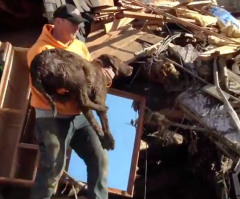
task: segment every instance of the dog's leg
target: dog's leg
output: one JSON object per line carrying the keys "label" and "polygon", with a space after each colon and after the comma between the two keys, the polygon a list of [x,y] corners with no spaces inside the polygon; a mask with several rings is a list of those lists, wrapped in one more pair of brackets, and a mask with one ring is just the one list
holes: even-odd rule
{"label": "dog's leg", "polygon": [[103,137],[104,135],[104,134],[101,127],[100,126],[95,117],[93,114],[92,110],[85,107],[81,107],[81,109],[83,113],[89,122],[92,126],[94,130],[95,130],[99,137]]}
{"label": "dog's leg", "polygon": [[52,109],[53,113],[53,114],[54,119],[57,115],[57,109],[55,105],[55,103],[50,95],[48,95],[42,84],[41,78],[37,76],[33,73],[32,76],[32,84],[34,87],[36,89],[46,98],[50,105]]}
{"label": "dog's leg", "polygon": [[87,83],[91,83],[92,82],[92,78],[90,77],[94,77],[93,68],[92,70],[92,65],[83,64],[82,67],[82,68],[84,72]]}
{"label": "dog's leg", "polygon": [[108,108],[105,106],[98,104],[97,104],[93,102],[89,99],[87,86],[82,86],[79,91],[79,103],[80,103],[82,107],[84,107],[98,111],[107,111]]}
{"label": "dog's leg", "polygon": [[[101,140],[103,147],[107,149],[108,150],[113,150],[115,147],[115,141],[110,130],[109,125],[107,114],[107,111],[97,111],[97,113],[100,119],[102,127],[104,134],[104,136],[102,140]],[[98,104],[102,104],[102,106],[105,106],[106,96],[107,91],[106,87],[104,87],[101,89],[96,91],[96,95],[94,101],[94,102]]]}
{"label": "dog's leg", "polygon": [[106,111],[97,111],[97,113],[100,119],[102,125],[103,133],[104,131],[104,136],[102,140],[101,139],[103,147],[109,150],[113,150],[115,147],[115,141],[113,137],[111,132],[110,131],[109,124],[108,120],[107,113]]}

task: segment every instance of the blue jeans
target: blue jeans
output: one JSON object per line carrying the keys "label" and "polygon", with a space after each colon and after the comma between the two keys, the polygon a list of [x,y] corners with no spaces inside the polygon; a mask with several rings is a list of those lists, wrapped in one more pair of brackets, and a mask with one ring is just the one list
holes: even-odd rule
{"label": "blue jeans", "polygon": [[108,197],[107,185],[108,161],[106,152],[102,147],[99,138],[84,116],[85,115],[81,115],[63,119],[43,118],[37,118],[36,121],[35,132],[40,148],[40,163],[36,178],[35,183],[32,189],[30,199],[50,199],[53,194],[55,186],[60,178],[62,171],[65,167],[66,161],[66,152],[69,146],[77,153],[79,157],[83,159],[87,166],[88,180],[88,199],[107,199]]}

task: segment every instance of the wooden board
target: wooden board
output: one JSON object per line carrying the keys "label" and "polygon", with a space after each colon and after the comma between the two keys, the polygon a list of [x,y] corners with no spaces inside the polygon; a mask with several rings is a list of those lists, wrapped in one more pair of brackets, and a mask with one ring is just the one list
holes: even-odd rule
{"label": "wooden board", "polygon": [[[121,12],[123,13],[116,14],[116,15],[117,18],[124,17],[132,18],[136,19],[151,20],[158,21],[160,24],[163,20],[163,16],[162,15],[152,14],[138,12],[126,11]],[[196,23],[196,20],[192,19],[184,18],[179,17],[179,19],[185,22],[192,23]],[[171,19],[167,18],[166,19],[167,22],[172,22]]]}
{"label": "wooden board", "polygon": [[161,20],[164,18],[161,15],[151,14],[140,12],[124,11],[118,15],[120,16],[132,18],[142,19],[149,20]]}
{"label": "wooden board", "polygon": [[145,34],[143,35],[136,40],[139,41],[137,40],[148,43],[153,45],[163,40],[164,38],[151,34]]}
{"label": "wooden board", "polygon": [[201,54],[200,54],[199,58],[204,59],[204,60],[211,59],[213,58],[215,53],[219,53],[219,55],[226,55],[231,54],[238,51],[239,49],[239,47],[237,46],[223,46],[215,48],[214,48],[210,50],[206,51]]}
{"label": "wooden board", "polygon": [[[93,7],[108,6],[114,6],[114,0],[88,0],[92,8]],[[81,1],[83,0],[79,0],[77,1]]]}
{"label": "wooden board", "polygon": [[131,18],[128,18],[124,17],[124,18],[117,20],[116,20],[112,22],[107,23],[104,25],[105,29],[106,34],[107,33],[111,31],[117,30],[118,29],[122,26],[126,25],[130,23],[135,19]]}
{"label": "wooden board", "polygon": [[162,38],[151,34],[149,33],[139,31],[141,30],[130,29],[132,30],[128,30],[121,32],[120,30],[111,32],[102,36],[95,40],[90,42],[89,44],[87,43],[88,46],[92,56],[92,58],[95,58],[102,54],[109,54],[114,55],[120,58],[122,61],[129,62],[133,61],[136,57],[134,53],[142,51],[144,47],[143,43],[147,41],[152,43],[150,44],[154,44],[162,40]]}

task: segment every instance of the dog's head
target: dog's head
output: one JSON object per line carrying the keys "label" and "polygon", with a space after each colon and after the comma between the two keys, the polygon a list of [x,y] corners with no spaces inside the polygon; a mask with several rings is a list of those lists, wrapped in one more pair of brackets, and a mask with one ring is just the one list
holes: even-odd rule
{"label": "dog's head", "polygon": [[130,66],[121,61],[120,59],[112,55],[104,54],[98,57],[98,59],[102,61],[104,67],[109,68],[107,67],[111,67],[116,76],[121,75],[130,76],[132,74],[133,68]]}

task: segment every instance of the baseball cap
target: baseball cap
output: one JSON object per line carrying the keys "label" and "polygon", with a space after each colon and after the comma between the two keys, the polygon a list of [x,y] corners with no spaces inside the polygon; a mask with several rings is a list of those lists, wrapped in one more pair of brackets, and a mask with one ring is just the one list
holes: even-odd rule
{"label": "baseball cap", "polygon": [[75,24],[78,24],[83,22],[87,22],[89,21],[85,19],[81,16],[80,12],[74,5],[70,4],[66,4],[64,5],[63,5],[57,8],[53,14],[53,17],[56,18],[62,18],[66,19],[71,22]]}

